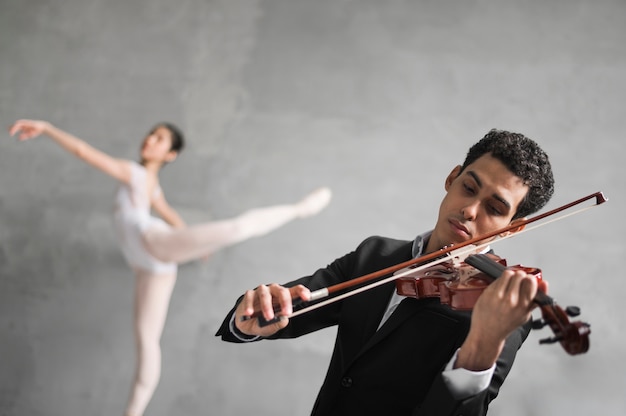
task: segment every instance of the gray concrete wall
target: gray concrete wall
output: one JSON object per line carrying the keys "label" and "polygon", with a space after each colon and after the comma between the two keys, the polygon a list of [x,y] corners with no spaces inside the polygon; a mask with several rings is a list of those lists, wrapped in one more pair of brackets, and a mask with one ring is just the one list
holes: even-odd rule
{"label": "gray concrete wall", "polygon": [[[162,173],[162,184],[169,199],[189,222],[228,217],[255,206],[295,200],[319,184],[331,185],[336,195],[325,213],[216,254],[209,262],[182,266],[163,339],[163,377],[147,414],[307,415],[324,375],[334,336],[332,329],[300,339],[240,346],[223,343],[212,335],[238,294],[262,282],[285,281],[308,273],[355,247],[364,237],[376,234],[408,239],[433,225],[446,173],[463,158],[467,147],[493,127],[523,132],[541,143],[552,156],[558,186],[551,208],[602,189],[611,200],[606,205],[508,241],[497,248],[510,262],[541,266],[559,303],[579,305],[592,326],[591,349],[585,356],[570,357],[558,346],[536,345],[547,332],[532,333],[490,414],[507,416],[625,414],[626,363],[623,357],[626,325],[622,263],[625,256],[624,188],[626,65],[626,3],[621,0],[499,1],[251,0],[247,1],[159,0],[109,1],[97,0],[1,0],[0,5],[0,125],[7,127],[18,117],[45,118],[118,157],[135,158],[141,138],[154,122],[165,119],[180,124],[188,135],[188,150]],[[114,242],[110,219],[114,183],[44,140],[19,143],[5,134],[0,144],[0,415],[121,415],[132,375],[131,301],[133,280]]]}

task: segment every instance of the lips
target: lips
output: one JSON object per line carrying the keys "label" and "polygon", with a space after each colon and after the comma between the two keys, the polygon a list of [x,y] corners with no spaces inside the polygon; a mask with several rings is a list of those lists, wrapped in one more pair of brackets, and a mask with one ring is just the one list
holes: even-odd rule
{"label": "lips", "polygon": [[466,227],[459,221],[453,218],[449,220],[449,222],[454,232],[464,238],[470,238],[471,236],[470,232],[467,227]]}

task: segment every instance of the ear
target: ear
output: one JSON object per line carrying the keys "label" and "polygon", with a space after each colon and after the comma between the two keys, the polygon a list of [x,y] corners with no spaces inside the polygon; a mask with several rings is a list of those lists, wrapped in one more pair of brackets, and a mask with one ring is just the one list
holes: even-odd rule
{"label": "ear", "polygon": [[174,161],[177,158],[178,152],[174,151],[169,151],[165,157],[165,162],[169,163]]}
{"label": "ear", "polygon": [[448,191],[452,183],[459,175],[461,171],[461,166],[457,165],[450,173],[447,177],[445,181],[444,187],[446,191]]}
{"label": "ear", "polygon": [[508,231],[500,234],[500,237],[504,237],[521,231],[525,228],[525,224],[521,224],[526,221],[527,218],[518,218],[514,220],[508,225],[513,226],[519,223],[519,226]]}

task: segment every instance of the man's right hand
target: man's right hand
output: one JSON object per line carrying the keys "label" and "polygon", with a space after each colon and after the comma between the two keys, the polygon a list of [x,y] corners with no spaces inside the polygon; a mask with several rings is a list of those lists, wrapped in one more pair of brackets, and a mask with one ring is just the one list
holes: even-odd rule
{"label": "man's right hand", "polygon": [[[290,288],[286,288],[275,283],[268,285],[262,285],[253,290],[246,291],[243,298],[237,307],[235,313],[235,324],[238,330],[247,335],[267,337],[286,327],[289,322],[287,317],[293,312],[292,307],[292,299],[299,299],[307,302],[310,298],[310,290],[301,284]],[[266,326],[259,326],[259,321],[257,317],[260,313],[266,321],[271,321],[276,317],[280,317],[280,319]]]}

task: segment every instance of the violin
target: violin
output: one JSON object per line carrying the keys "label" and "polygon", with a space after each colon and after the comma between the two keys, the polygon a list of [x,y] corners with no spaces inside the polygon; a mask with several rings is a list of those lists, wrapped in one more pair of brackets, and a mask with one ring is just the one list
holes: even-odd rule
{"label": "violin", "polygon": [[[402,275],[396,281],[396,290],[399,295],[417,299],[432,298],[439,298],[441,303],[455,310],[471,310],[482,293],[491,282],[499,277],[507,267],[505,259],[493,254],[474,254],[467,257],[464,262],[457,264],[450,261],[416,271],[414,266],[398,271],[395,275]],[[539,329],[549,325],[555,336],[539,340],[540,344],[560,342],[562,346],[569,354],[574,355],[588,352],[589,346],[590,324],[583,322],[570,322],[568,317],[579,316],[580,308],[573,306],[569,306],[564,310],[558,306],[554,300],[539,289],[533,301],[540,307],[542,314],[542,319],[532,321],[532,329]],[[542,281],[542,271],[538,268],[515,265],[507,268],[522,271]]]}
{"label": "violin", "polygon": [[[560,207],[455,245],[445,247],[414,259],[344,282],[312,291],[306,307],[301,299],[292,296],[294,305],[305,306],[285,317],[292,318],[392,281],[401,280],[397,285],[407,296],[438,297],[445,304],[457,309],[466,310],[472,309],[477,299],[488,284],[500,276],[506,268],[506,261],[499,258],[493,259],[488,256],[474,254],[489,245],[584,211],[604,203],[607,199],[602,192],[596,192]],[[554,336],[540,341],[541,344],[559,342],[569,354],[578,354],[586,352],[589,347],[590,324],[579,322],[570,323],[567,316],[577,316],[580,312],[578,307],[569,307],[564,310],[557,306],[553,299],[543,292],[539,292],[534,300],[542,310],[542,319],[533,322],[533,328],[538,329],[547,325],[552,329]],[[532,227],[528,225],[581,204],[590,200],[595,200],[595,204],[581,208],[574,212],[557,217]],[[259,311],[249,316],[243,316],[243,320],[257,318],[261,327],[277,321],[280,317],[267,321]],[[536,268],[526,268],[519,265],[514,267],[521,268],[527,273],[541,279],[541,271]],[[463,259],[465,263],[480,270],[482,274],[477,273],[468,268],[458,267],[459,259]],[[280,311],[280,305],[274,304],[274,312]],[[411,279],[403,279],[408,275],[413,274]],[[419,274],[427,269],[427,275]],[[470,273],[461,279],[462,273]],[[456,274],[457,278],[450,278]]]}
{"label": "violin", "polygon": [[[418,299],[431,298],[439,298],[441,303],[448,306],[454,310],[471,310],[484,289],[493,281],[492,277],[478,270],[465,262],[456,265],[453,259],[421,270],[414,265],[393,273],[398,277],[395,281],[397,295]],[[541,280],[541,270],[515,266],[524,269],[529,274],[535,275],[536,279]],[[486,255],[494,261],[506,266],[506,260],[493,254]]]}

